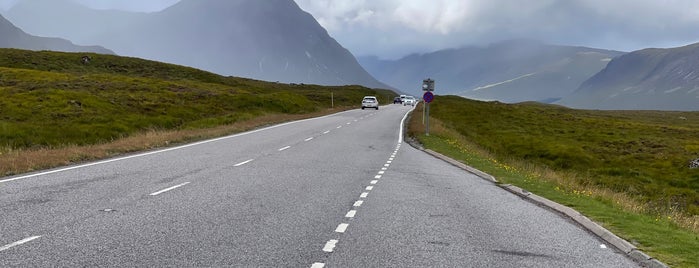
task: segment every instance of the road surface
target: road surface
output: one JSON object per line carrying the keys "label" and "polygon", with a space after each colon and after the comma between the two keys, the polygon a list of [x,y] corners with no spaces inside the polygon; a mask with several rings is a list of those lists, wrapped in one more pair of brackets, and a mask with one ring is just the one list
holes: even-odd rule
{"label": "road surface", "polygon": [[412,107],[390,105],[377,110],[354,110],[320,118],[294,122],[204,142],[98,162],[0,179],[0,267],[380,267],[635,267],[635,263],[574,223],[546,209],[536,206],[477,177],[402,143],[400,132],[402,119]]}

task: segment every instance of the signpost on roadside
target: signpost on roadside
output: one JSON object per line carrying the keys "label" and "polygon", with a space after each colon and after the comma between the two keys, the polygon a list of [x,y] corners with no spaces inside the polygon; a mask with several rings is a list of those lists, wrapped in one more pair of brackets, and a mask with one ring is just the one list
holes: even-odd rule
{"label": "signpost on roadside", "polygon": [[428,78],[424,80],[423,79],[423,83],[422,88],[425,93],[423,95],[423,100],[425,103],[425,114],[424,116],[426,120],[426,136],[429,136],[429,104],[433,101],[434,97],[433,90],[434,92],[434,80]]}

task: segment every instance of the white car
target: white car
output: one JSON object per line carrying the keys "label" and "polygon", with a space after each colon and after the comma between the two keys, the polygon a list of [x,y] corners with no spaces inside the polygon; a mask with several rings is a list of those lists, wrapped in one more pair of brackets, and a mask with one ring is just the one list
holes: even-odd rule
{"label": "white car", "polygon": [[404,106],[408,105],[415,106],[416,102],[416,100],[413,96],[409,96],[405,98],[403,104]]}
{"label": "white car", "polygon": [[361,105],[362,110],[366,108],[375,108],[377,111],[379,108],[379,103],[376,97],[372,96],[365,96],[362,101],[362,107]]}

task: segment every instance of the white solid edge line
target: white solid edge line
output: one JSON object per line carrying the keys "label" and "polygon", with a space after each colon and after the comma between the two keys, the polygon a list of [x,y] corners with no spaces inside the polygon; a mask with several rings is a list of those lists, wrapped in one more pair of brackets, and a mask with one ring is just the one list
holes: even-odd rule
{"label": "white solid edge line", "polygon": [[355,210],[350,210],[345,216],[345,217],[350,218],[351,218],[355,217],[357,211]]}
{"label": "white solid edge line", "polygon": [[399,131],[399,135],[398,142],[399,144],[403,142],[403,130],[405,121],[408,115],[415,107],[412,108],[412,109],[406,112],[402,120],[401,119],[400,127],[398,131]]}
{"label": "white solid edge line", "polygon": [[228,136],[207,140],[197,142],[160,150],[138,154],[106,160],[75,166],[48,171],[2,180],[0,180],[0,183],[8,182],[52,174],[77,169],[98,165],[119,161],[161,153],[178,150],[186,148],[200,145],[247,135],[272,129],[293,124],[316,120],[338,115],[340,114],[352,112],[352,110],[345,111],[320,117],[306,119],[284,123],[264,128],[236,134]]}
{"label": "white solid edge line", "polygon": [[150,194],[151,196],[155,196],[168,191],[181,187],[190,183],[191,182],[187,182],[167,188]]}
{"label": "white solid edge line", "polygon": [[283,147],[277,150],[279,151],[283,151],[288,149],[292,147],[290,146],[287,146]]}
{"label": "white solid edge line", "polygon": [[238,167],[244,165],[253,161],[254,161],[254,159],[251,159],[235,164],[234,167]]}
{"label": "white solid edge line", "polygon": [[316,262],[317,263],[313,263],[311,266],[311,268],[324,268],[325,266],[325,264],[324,263],[320,263]]}
{"label": "white solid edge line", "polygon": [[342,224],[339,224],[335,231],[336,232],[340,233],[344,233],[349,225],[350,224],[344,223],[340,223]]}
{"label": "white solid edge line", "polygon": [[42,236],[32,236],[12,243],[4,246],[0,247],[0,252],[16,246],[29,242],[36,239],[40,238]]}

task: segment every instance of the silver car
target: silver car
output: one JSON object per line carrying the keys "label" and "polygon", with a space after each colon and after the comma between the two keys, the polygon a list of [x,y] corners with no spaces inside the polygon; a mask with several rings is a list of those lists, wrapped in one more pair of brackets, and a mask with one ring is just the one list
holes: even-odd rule
{"label": "silver car", "polygon": [[362,109],[369,108],[375,108],[377,111],[379,108],[379,104],[377,98],[373,96],[365,96],[362,101]]}
{"label": "silver car", "polygon": [[403,103],[404,106],[408,105],[415,106],[416,102],[416,100],[413,96],[409,96],[407,97],[406,97]]}

